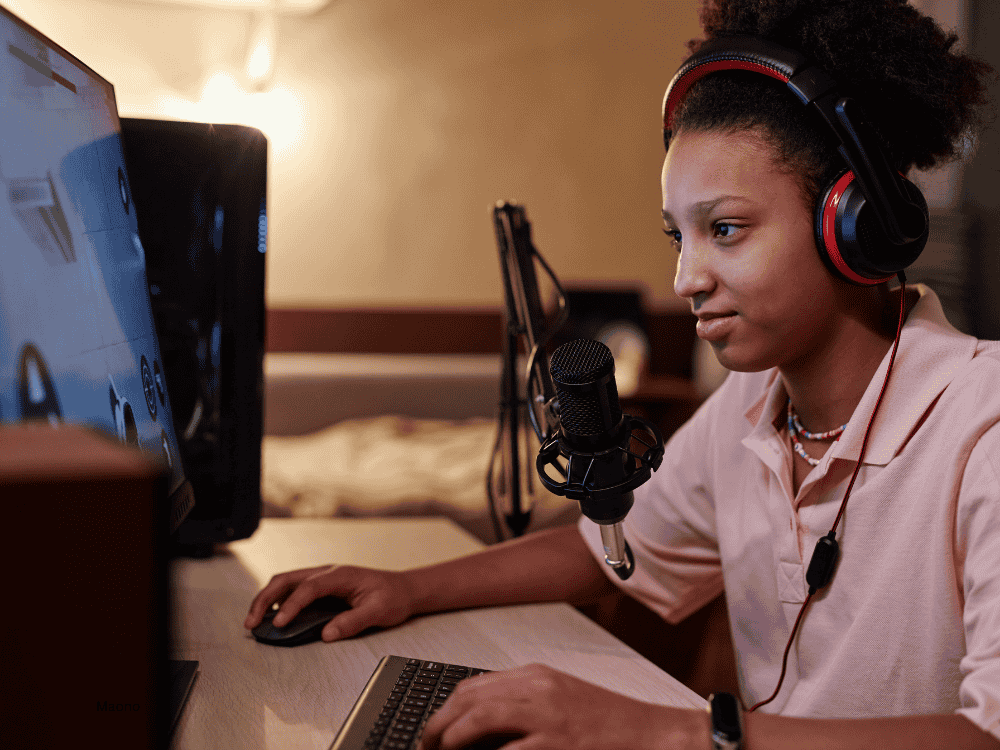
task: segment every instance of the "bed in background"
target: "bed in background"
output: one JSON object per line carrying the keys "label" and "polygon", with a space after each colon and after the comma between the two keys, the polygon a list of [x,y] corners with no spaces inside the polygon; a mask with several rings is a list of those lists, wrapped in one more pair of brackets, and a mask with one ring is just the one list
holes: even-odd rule
{"label": "bed in background", "polygon": [[[502,312],[489,310],[267,310],[268,352],[264,361],[265,393],[262,487],[265,515],[366,517],[404,515],[445,515],[488,543],[496,541],[485,489],[486,470],[495,437],[501,367]],[[638,393],[621,403],[627,413],[648,417],[660,425],[666,437],[687,418],[719,380],[721,374],[706,365],[715,359],[698,356],[693,319],[685,310],[643,314],[650,345],[649,371]],[[580,513],[576,503],[553,495],[535,481],[533,530],[576,520]]]}
{"label": "bed in background", "polygon": [[[485,476],[495,438],[500,359],[497,355],[429,355],[269,353],[265,360],[265,435],[262,446],[262,497],[265,515],[306,517],[447,516],[488,544],[497,541],[486,495]],[[579,516],[578,504],[547,492],[536,480],[531,530],[572,522]]]}

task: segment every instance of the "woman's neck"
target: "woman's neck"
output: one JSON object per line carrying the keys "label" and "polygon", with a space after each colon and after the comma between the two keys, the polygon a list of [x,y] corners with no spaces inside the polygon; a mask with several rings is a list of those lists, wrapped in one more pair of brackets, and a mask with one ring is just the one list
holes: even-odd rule
{"label": "woman's neck", "polygon": [[[850,302],[854,307],[840,319],[822,347],[797,361],[781,367],[780,371],[789,398],[803,425],[811,432],[827,431],[847,423],[893,342],[899,318],[899,291],[879,290],[879,294],[857,295]],[[906,307],[910,308],[917,298],[916,290],[908,290]]]}

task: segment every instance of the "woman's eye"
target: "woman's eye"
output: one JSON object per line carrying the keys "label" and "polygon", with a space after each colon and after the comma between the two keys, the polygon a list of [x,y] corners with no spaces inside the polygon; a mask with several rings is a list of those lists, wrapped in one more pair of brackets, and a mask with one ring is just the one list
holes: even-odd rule
{"label": "woman's eye", "polygon": [[668,229],[664,228],[663,230],[670,240],[672,245],[679,250],[681,245],[682,237],[680,230]]}
{"label": "woman's eye", "polygon": [[733,237],[741,227],[732,223],[724,222],[716,222],[713,226],[713,236],[717,238],[726,238]]}

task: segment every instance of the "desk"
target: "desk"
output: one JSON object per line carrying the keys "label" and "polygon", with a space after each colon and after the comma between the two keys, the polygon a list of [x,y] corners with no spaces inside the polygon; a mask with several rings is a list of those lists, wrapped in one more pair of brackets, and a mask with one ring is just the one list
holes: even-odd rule
{"label": "desk", "polygon": [[173,658],[199,660],[200,673],[171,743],[174,750],[240,748],[327,749],[382,655],[391,654],[500,670],[539,661],[626,695],[655,703],[701,708],[705,701],[569,606],[561,603],[478,609],[418,617],[398,627],[330,644],[319,642],[286,650],[257,643],[241,625],[252,597],[276,572],[334,562],[400,570],[447,560],[481,549],[484,545],[449,520],[440,519],[341,520],[325,519],[263,519],[253,538],[233,543],[223,552],[208,560],[181,559],[173,563],[174,600]]}

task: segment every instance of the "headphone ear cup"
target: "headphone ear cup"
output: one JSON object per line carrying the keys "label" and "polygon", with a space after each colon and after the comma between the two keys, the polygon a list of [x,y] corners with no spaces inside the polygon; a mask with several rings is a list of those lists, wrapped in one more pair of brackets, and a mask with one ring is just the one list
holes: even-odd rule
{"label": "headphone ear cup", "polygon": [[924,215],[924,230],[921,236],[903,245],[895,245],[888,240],[876,215],[866,204],[866,199],[852,172],[847,169],[837,176],[823,192],[817,206],[815,218],[816,239],[821,258],[831,271],[845,281],[862,286],[876,285],[891,280],[897,272],[904,269],[914,262],[927,242],[928,211],[925,199],[917,186],[903,177],[902,183],[909,199]]}

